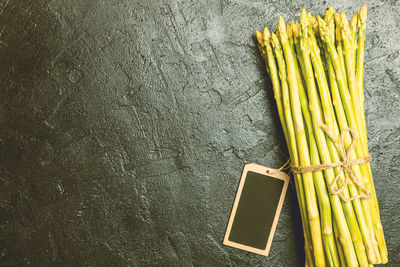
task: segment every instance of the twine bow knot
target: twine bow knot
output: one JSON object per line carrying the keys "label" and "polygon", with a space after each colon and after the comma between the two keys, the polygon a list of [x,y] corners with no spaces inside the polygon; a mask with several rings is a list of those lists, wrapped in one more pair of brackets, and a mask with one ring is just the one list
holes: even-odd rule
{"label": "twine bow knot", "polygon": [[[352,167],[352,165],[357,165],[366,163],[371,161],[371,157],[369,154],[367,157],[358,159],[350,160],[350,158],[355,147],[357,137],[358,133],[354,130],[350,128],[346,128],[342,131],[339,142],[335,138],[326,125],[321,125],[321,128],[327,135],[332,141],[335,146],[341,157],[341,161],[339,162],[316,165],[308,166],[297,166],[291,165],[291,171],[294,173],[303,173],[326,170],[332,168],[339,167],[339,171],[329,187],[330,194],[339,195],[343,202],[348,202],[357,199],[361,198],[368,199],[372,197],[372,193],[363,186],[362,182],[360,182],[354,174]],[[358,195],[349,198],[343,197],[343,190],[348,186],[349,182],[353,182],[357,186],[360,191]],[[346,133],[349,133],[351,138],[351,143],[347,151],[344,142]],[[344,184],[338,188],[336,184],[342,173],[343,171],[344,177]]]}
{"label": "twine bow knot", "polygon": [[[354,130],[350,128],[345,128],[342,132],[340,138],[340,143],[336,141],[329,131],[326,125],[321,126],[322,130],[326,133],[333,142],[335,146],[341,155],[342,161],[338,162],[339,170],[334,180],[330,186],[330,192],[333,194],[339,195],[344,202],[348,202],[356,199],[363,198],[368,199],[372,197],[372,193],[363,186],[362,182],[359,181],[355,175],[351,167],[353,165],[363,164],[368,162],[372,159],[370,155],[364,158],[352,160],[350,160],[350,154],[354,149],[358,133]],[[346,187],[350,179],[359,189],[363,193],[359,193],[357,196],[346,198],[343,196],[342,192]],[[342,171],[344,172],[345,178],[344,184],[338,189],[336,184]],[[344,142],[346,132],[350,134],[351,139],[351,143],[348,149],[346,150]]]}

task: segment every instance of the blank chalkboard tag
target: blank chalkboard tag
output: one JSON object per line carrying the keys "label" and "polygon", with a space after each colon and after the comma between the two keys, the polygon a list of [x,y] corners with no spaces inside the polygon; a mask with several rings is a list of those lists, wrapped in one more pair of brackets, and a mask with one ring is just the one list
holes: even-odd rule
{"label": "blank chalkboard tag", "polygon": [[254,164],[248,164],[244,167],[229,221],[223,243],[225,245],[267,256],[269,252],[287,189],[290,177],[287,174],[281,171]]}

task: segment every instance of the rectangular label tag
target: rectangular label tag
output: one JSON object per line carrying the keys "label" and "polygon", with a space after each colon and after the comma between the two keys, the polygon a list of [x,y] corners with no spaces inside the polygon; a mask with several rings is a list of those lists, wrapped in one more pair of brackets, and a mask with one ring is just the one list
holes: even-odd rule
{"label": "rectangular label tag", "polygon": [[245,165],[239,185],[227,228],[224,239],[223,244],[229,246],[267,256],[269,252],[285,196],[290,178],[286,173],[252,163]]}

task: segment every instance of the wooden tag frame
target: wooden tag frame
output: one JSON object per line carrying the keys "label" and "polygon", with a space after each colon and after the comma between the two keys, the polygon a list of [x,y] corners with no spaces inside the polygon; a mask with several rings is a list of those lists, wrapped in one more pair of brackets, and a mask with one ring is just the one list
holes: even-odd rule
{"label": "wooden tag frame", "polygon": [[[232,247],[247,251],[261,255],[268,256],[271,246],[273,238],[284,201],[290,179],[290,177],[285,173],[281,171],[263,166],[253,163],[245,164],[242,174],[239,185],[230,217],[224,239],[223,244]],[[270,233],[268,237],[266,248],[264,250],[245,245],[231,241],[229,239],[230,234],[233,222],[235,217],[239,202],[245,182],[247,174],[250,171],[261,174],[274,178],[279,179],[284,181],[284,183],[277,207],[274,218]]]}

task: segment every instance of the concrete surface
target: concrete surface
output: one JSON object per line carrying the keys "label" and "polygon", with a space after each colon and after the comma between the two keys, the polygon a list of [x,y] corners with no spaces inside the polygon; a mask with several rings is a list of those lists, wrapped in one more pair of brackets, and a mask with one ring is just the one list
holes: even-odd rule
{"label": "concrete surface", "polygon": [[[0,266],[301,266],[303,257],[296,203],[292,188],[285,202],[270,256],[266,258],[223,246],[222,240],[242,168],[245,163],[253,162],[279,167],[287,158],[270,84],[254,40],[254,31],[264,26],[275,27],[280,14],[286,19],[297,19],[303,5],[315,14],[321,14],[330,4],[326,1],[260,1],[230,0],[212,1],[198,0],[188,1],[70,0],[41,1],[0,0]],[[365,88],[369,144],[374,160],[372,165],[389,252],[390,266],[400,266],[400,183],[399,179],[400,91],[400,33],[400,2],[396,0],[380,1],[369,1],[369,18],[367,27]],[[351,14],[360,8],[363,1],[335,1],[334,5]]]}

